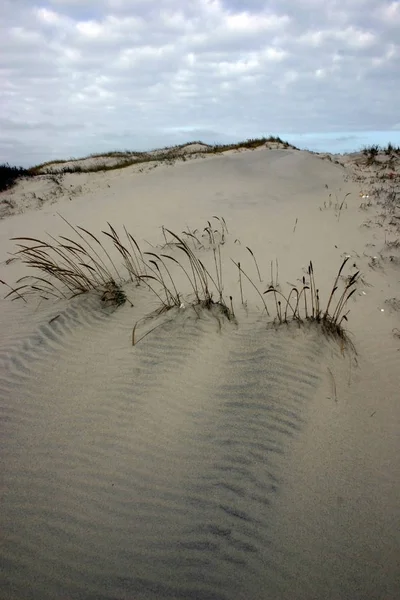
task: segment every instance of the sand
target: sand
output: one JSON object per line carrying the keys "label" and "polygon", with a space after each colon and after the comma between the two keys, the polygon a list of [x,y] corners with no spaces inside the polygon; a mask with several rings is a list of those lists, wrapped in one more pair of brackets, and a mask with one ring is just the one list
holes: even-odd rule
{"label": "sand", "polygon": [[[0,196],[0,279],[14,287],[19,278],[34,273],[14,255],[17,236],[74,235],[60,216],[101,236],[109,222],[121,232],[124,224],[145,251],[182,256],[172,245],[165,247],[162,226],[177,232],[196,230],[202,246],[193,242],[194,253],[213,271],[213,251],[203,228],[212,221],[222,258],[224,297],[229,306],[231,295],[236,319],[228,322],[218,311],[194,310],[189,282],[177,265],[170,266],[183,306],[146,320],[161,304],[145,285],[123,284],[129,302],[115,309],[103,305],[100,292],[59,300],[27,296],[27,302],[2,298],[10,291],[2,285],[1,312],[0,377],[2,460],[1,554],[3,598],[103,598],[340,599],[396,599],[399,587],[400,470],[398,461],[400,414],[400,329],[399,158],[381,156],[371,165],[362,154],[334,156],[274,147],[206,154],[195,144],[189,161],[156,161],[105,172],[58,175],[25,180]],[[270,326],[276,314],[272,295],[264,296],[271,315],[267,317],[260,297],[246,279],[242,281],[244,302],[242,306],[237,261],[262,293],[276,278],[283,293],[302,280],[312,259],[322,304],[326,304],[339,266],[347,256],[346,272],[361,271],[356,293],[350,298],[347,331],[353,346],[325,336],[319,327]],[[107,247],[120,272],[121,259],[110,243]],[[133,347],[132,330],[137,322],[136,340],[154,328]],[[221,222],[214,216],[225,218],[228,231],[221,235]],[[260,271],[260,278],[247,247],[251,247]]]}

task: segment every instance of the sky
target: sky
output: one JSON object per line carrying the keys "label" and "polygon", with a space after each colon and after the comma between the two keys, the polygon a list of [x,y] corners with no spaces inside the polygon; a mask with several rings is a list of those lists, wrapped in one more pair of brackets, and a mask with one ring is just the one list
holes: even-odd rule
{"label": "sky", "polygon": [[318,151],[344,152],[355,150],[372,143],[400,145],[400,0],[42,0],[0,0],[0,162],[28,166],[57,158],[80,157],[90,153],[117,150],[145,150],[199,140],[209,143],[223,143],[261,136],[278,135],[300,147]]}

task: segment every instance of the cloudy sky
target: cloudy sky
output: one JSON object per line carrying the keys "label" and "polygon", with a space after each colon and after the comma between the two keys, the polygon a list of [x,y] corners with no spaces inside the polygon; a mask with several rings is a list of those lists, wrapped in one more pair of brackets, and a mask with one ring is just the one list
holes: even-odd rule
{"label": "cloudy sky", "polygon": [[343,151],[357,149],[366,143],[391,141],[400,144],[400,0],[0,0],[0,163],[30,165],[54,158],[63,158],[114,149],[145,149],[197,140],[208,142],[224,142],[276,133],[302,147],[319,150]]}

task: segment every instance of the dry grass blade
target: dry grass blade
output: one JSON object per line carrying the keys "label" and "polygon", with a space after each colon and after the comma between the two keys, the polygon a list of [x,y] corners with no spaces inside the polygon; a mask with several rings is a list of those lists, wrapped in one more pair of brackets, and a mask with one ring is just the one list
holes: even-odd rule
{"label": "dry grass blade", "polygon": [[260,297],[263,303],[267,315],[269,315],[269,313],[265,300],[263,296],[254,283],[241,267],[239,262],[237,263],[231,259],[232,261],[236,266],[239,270],[246,278],[255,290]]}
{"label": "dry grass blade", "polygon": [[132,346],[136,346],[137,344],[151,333],[157,329],[168,323],[173,321],[173,319],[169,319],[168,321],[160,323],[149,330],[139,338],[137,340],[135,336],[136,330],[138,326],[144,319],[141,319],[134,325],[132,333]]}
{"label": "dry grass blade", "polygon": [[191,279],[187,271],[179,261],[173,257],[168,255],[161,254],[162,257],[170,260],[174,262],[182,269],[191,285],[197,301],[200,301],[198,290],[196,286],[196,282]]}
{"label": "dry grass blade", "polygon": [[221,217],[221,219],[225,227],[226,233],[229,234],[229,231],[227,227],[226,222],[224,218],[225,217]]}
{"label": "dry grass blade", "polygon": [[241,269],[240,262],[238,262],[237,267],[238,265],[239,279],[239,285],[240,289],[241,301],[242,305],[244,305],[243,291],[242,284]]}
{"label": "dry grass blade", "polygon": [[328,302],[325,312],[325,317],[329,314],[329,310],[332,299],[334,294],[337,289],[339,279],[344,267],[349,259],[349,257],[346,257],[343,261],[341,266],[339,270],[332,289]]}
{"label": "dry grass blade", "polygon": [[[169,292],[174,304],[178,305],[180,304],[179,297],[180,296],[178,292],[173,279],[170,272],[165,263],[162,259],[162,257],[152,252],[147,252],[144,254],[149,255],[150,255],[156,258],[155,259],[160,261],[168,275],[169,278],[172,284],[175,294],[175,296]],[[161,272],[157,263],[157,268],[160,275],[162,285],[166,288],[166,285],[164,280],[161,274]],[[150,261],[155,263],[156,265],[155,261]]]}
{"label": "dry grass blade", "polygon": [[180,249],[186,254],[189,260],[194,278],[196,272],[202,289],[202,293],[205,297],[209,296],[208,288],[207,275],[204,268],[199,260],[188,246],[184,240],[174,233],[168,229],[165,230],[179,242],[178,247]]}
{"label": "dry grass blade", "polygon": [[295,318],[296,318],[300,319],[299,306],[302,293],[304,296],[304,304],[305,318],[308,319],[308,315],[307,300],[306,290],[307,290],[311,289],[305,283],[305,279],[303,276],[303,285],[302,289],[298,295],[297,300],[297,302],[295,310]]}
{"label": "dry grass blade", "polygon": [[[277,313],[278,318],[280,323],[287,322],[287,312],[289,307],[292,312],[293,318],[296,318],[296,309],[294,309],[290,303],[290,298],[293,290],[298,291],[294,287],[290,293],[288,298],[285,297],[283,293],[275,288],[271,287],[263,293],[265,294],[273,293],[275,298],[276,307]],[[282,317],[282,312],[281,307],[282,305],[280,300],[278,300],[278,294],[285,302],[285,311],[284,316],[285,314],[284,320]]]}
{"label": "dry grass blade", "polygon": [[139,273],[141,272],[139,260],[137,255],[136,253],[137,251],[142,260],[142,264],[144,264],[142,253],[136,241],[133,237],[127,230],[125,226],[124,225],[124,230],[131,247],[132,253],[132,262],[136,261],[136,272]]}
{"label": "dry grass blade", "polygon": [[158,264],[155,260],[149,260],[149,264],[155,265],[153,271],[155,274],[154,278],[161,284],[164,290],[166,297],[166,306],[177,305],[177,300],[175,300],[173,295],[166,284]]}
{"label": "dry grass blade", "polygon": [[[220,246],[218,246],[218,250],[216,252],[215,246],[213,249],[213,253],[216,272],[217,279],[217,283],[216,286],[219,293],[219,301],[222,302],[223,287],[222,278],[222,268],[221,255]],[[217,259],[217,253],[218,255],[218,262]]]}
{"label": "dry grass blade", "polygon": [[260,283],[261,282],[262,282],[260,271],[254,254],[253,252],[250,248],[246,246],[246,248],[251,255],[254,261],[257,271]]}
{"label": "dry grass blade", "polygon": [[166,308],[170,308],[170,303],[169,305],[168,300],[167,298],[167,303],[163,300],[159,293],[148,283],[148,279],[156,281],[157,283],[161,283],[160,282],[159,278],[153,275],[147,274],[141,276],[141,280],[157,297],[160,301],[163,307]]}
{"label": "dry grass blade", "polygon": [[131,253],[128,250],[122,243],[118,235],[109,223],[108,224],[112,233],[106,232],[102,232],[107,236],[113,241],[115,247],[121,255],[124,261],[125,267],[127,270],[131,281],[139,281],[139,271],[134,263]]}
{"label": "dry grass blade", "polygon": [[328,366],[327,369],[329,373],[331,378],[334,401],[337,402],[337,392],[335,379],[333,374],[330,368]]}
{"label": "dry grass blade", "polygon": [[201,242],[198,238],[197,236],[192,233],[188,231],[188,232],[183,231],[182,234],[183,235],[187,235],[185,236],[190,237],[196,241],[200,249],[204,247],[203,246]]}
{"label": "dry grass blade", "polygon": [[[296,311],[298,307],[299,301],[299,293],[296,287],[293,287],[290,292],[287,301],[286,300],[285,314],[284,318],[285,322],[287,322],[287,318],[288,308],[290,307],[293,313],[293,318],[296,318]],[[297,296],[297,300],[296,305],[294,311],[290,303],[291,296],[294,292]]]}
{"label": "dry grass blade", "polygon": [[227,228],[225,219],[222,217],[218,217],[220,216],[213,215],[213,218],[217,220],[219,223],[221,227],[220,236],[221,234],[221,243],[224,243],[225,239],[225,231],[227,235],[228,234],[229,234],[228,228]]}
{"label": "dry grass blade", "polygon": [[[102,258],[85,237],[81,234],[79,230],[83,231],[83,232],[97,243],[102,249],[105,253],[108,259],[113,266],[113,263],[110,258],[108,254],[101,243],[94,234],[84,228],[80,226],[75,227],[66,220],[61,214],[57,213],[64,222],[78,235],[95,255],[102,265],[109,278],[113,278],[110,272]],[[118,271],[117,276],[119,277]]]}
{"label": "dry grass blade", "polygon": [[30,286],[31,290],[37,291],[41,294],[46,294],[46,296],[41,295],[42,298],[47,299],[48,299],[47,296],[48,295],[52,296],[58,299],[60,296],[47,288],[40,287],[35,285],[32,285]]}
{"label": "dry grass blade", "polygon": [[[62,290],[58,289],[54,283],[47,280],[41,277],[37,276],[25,276],[19,279],[18,279],[17,283],[29,279],[33,279],[35,283],[40,282],[44,283],[47,287],[48,285],[50,287],[45,290],[42,289],[42,291],[46,291],[49,293],[53,293],[56,297],[61,297],[65,298],[67,297],[63,292]],[[51,291],[55,289],[55,292]],[[31,287],[33,288],[33,284]]]}
{"label": "dry grass blade", "polygon": [[5,299],[11,295],[14,294],[16,294],[18,298],[19,298],[27,302],[26,298],[20,294],[19,295],[19,290],[23,289],[24,288],[28,286],[24,285],[17,288],[14,288],[1,279],[0,282],[0,283],[6,286],[7,287],[11,290],[4,298]]}
{"label": "dry grass blade", "polygon": [[205,266],[202,261],[199,260],[199,263],[204,272],[206,279],[207,283],[206,292],[206,297],[212,298],[212,294],[209,290],[208,284],[208,280],[209,278],[218,293],[220,298],[220,301],[222,301],[222,288],[220,287],[223,283],[218,280],[217,279],[217,283],[212,276],[209,271]]}
{"label": "dry grass blade", "polygon": [[[347,302],[354,293],[355,293],[356,289],[353,289],[349,294],[348,291],[350,286],[346,286],[346,288],[341,297],[336,308],[332,318],[335,324],[338,322],[341,313],[342,313],[345,306]],[[351,285],[355,285],[354,281]]]}

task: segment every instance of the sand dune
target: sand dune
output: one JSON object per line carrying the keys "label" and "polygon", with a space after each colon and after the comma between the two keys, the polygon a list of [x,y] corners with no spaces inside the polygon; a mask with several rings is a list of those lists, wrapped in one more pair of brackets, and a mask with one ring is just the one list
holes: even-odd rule
{"label": "sand dune", "polygon": [[[14,253],[16,246],[9,238],[74,235],[60,216],[101,236],[109,222],[121,231],[124,224],[144,251],[170,255],[171,275],[182,296],[182,305],[154,316],[161,303],[146,285],[124,282],[123,289],[130,301],[119,307],[106,306],[97,291],[73,298],[43,300],[32,294],[26,300],[1,299],[0,384],[3,494],[1,516],[1,553],[3,598],[155,598],[242,599],[309,598],[395,599],[399,586],[399,509],[400,473],[398,468],[400,311],[398,164],[365,164],[364,156],[328,157],[282,148],[263,148],[200,156],[174,165],[162,163],[139,171],[137,165],[115,171],[62,175],[56,194],[39,205],[27,202],[27,194],[52,183],[46,178],[22,182],[1,197],[12,199],[14,208],[0,223],[0,279],[12,286],[30,270]],[[285,294],[301,282],[312,259],[322,304],[326,305],[338,268],[347,255],[349,269],[361,271],[356,293],[349,299],[348,334],[355,349],[311,324],[271,325],[277,311],[272,294],[262,295],[273,280]],[[192,305],[194,297],[188,278],[173,259],[185,259],[170,237],[166,246],[162,225],[178,233],[191,231],[199,240],[187,236],[188,244],[211,273],[215,272],[213,247],[221,252],[224,301],[234,308],[235,318],[229,321],[216,305],[210,310]],[[238,261],[260,291],[260,296],[246,278],[238,286]],[[121,258],[111,243],[107,246],[111,259],[122,273]],[[204,229],[209,219],[215,229],[214,246]],[[214,216],[225,217],[227,231]]]}

